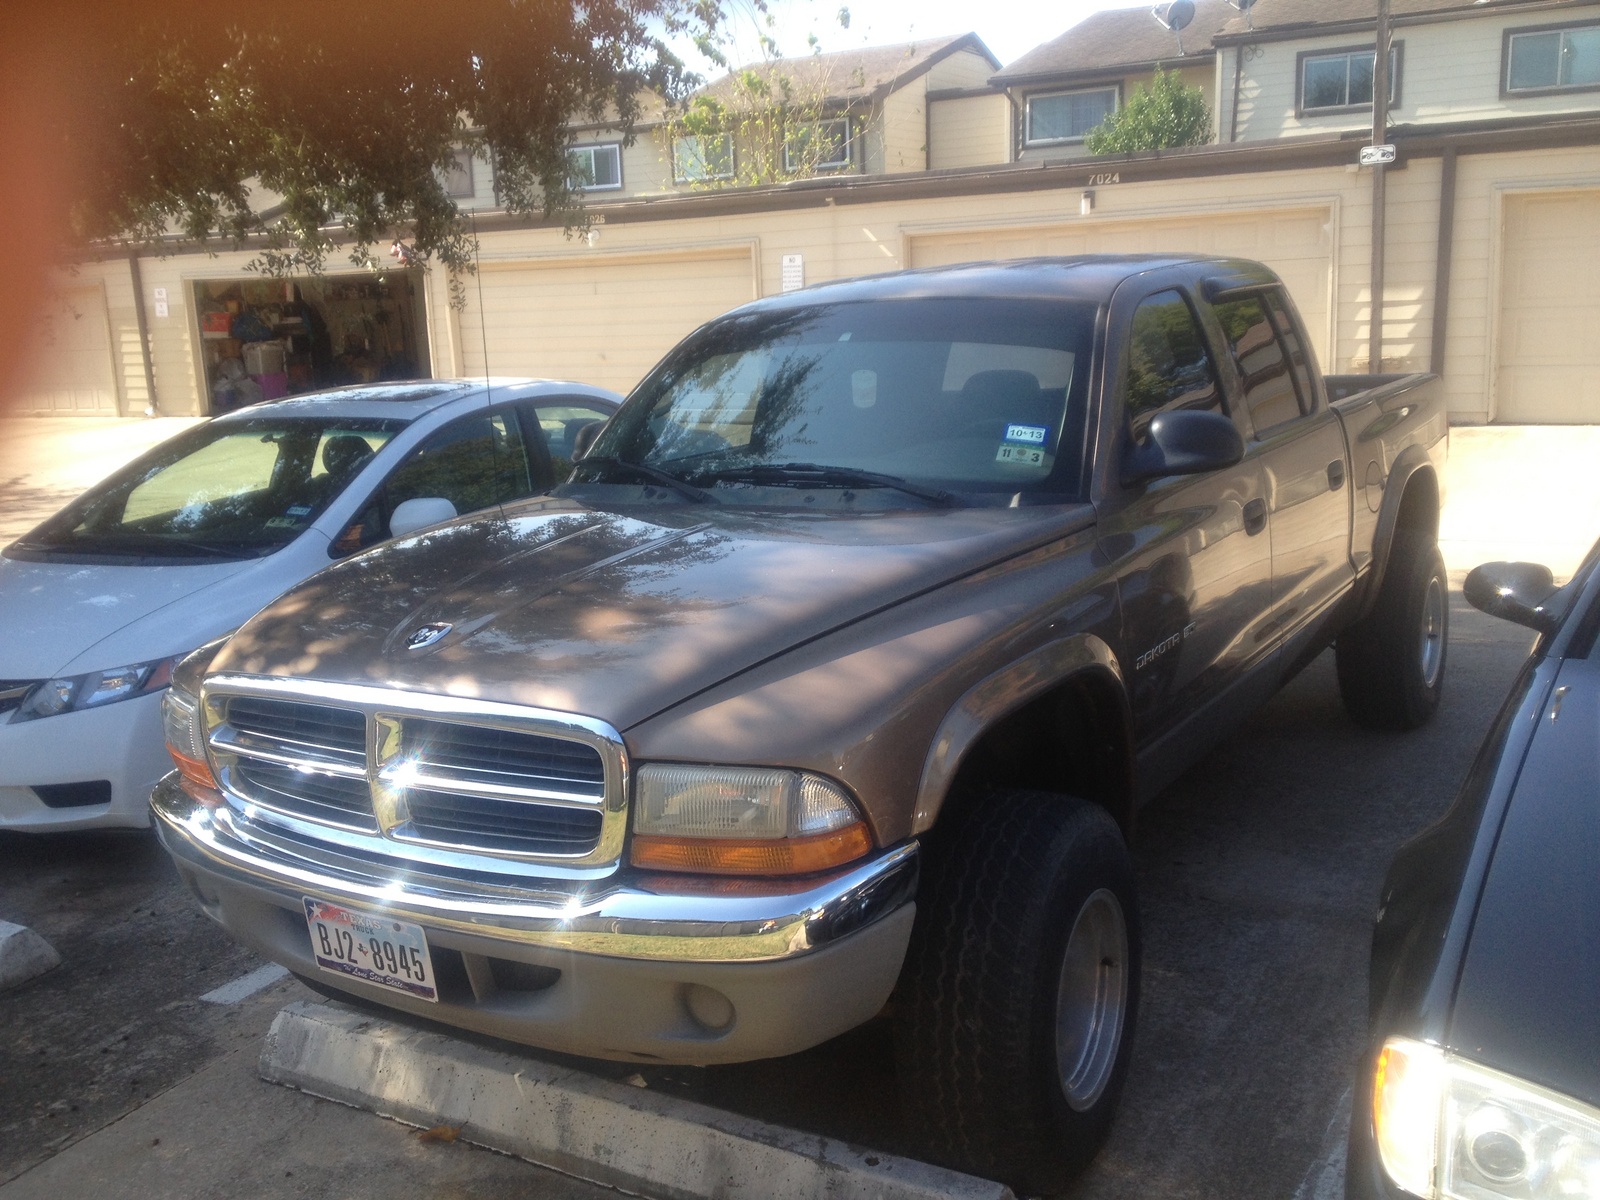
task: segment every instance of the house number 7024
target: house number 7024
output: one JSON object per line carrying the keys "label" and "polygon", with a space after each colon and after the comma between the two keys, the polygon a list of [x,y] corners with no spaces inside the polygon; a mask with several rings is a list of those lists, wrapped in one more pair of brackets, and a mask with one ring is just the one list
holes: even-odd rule
{"label": "house number 7024", "polygon": [[1095,174],[1090,176],[1088,180],[1088,186],[1094,186],[1116,184],[1120,183],[1120,173],[1110,173],[1108,174]]}

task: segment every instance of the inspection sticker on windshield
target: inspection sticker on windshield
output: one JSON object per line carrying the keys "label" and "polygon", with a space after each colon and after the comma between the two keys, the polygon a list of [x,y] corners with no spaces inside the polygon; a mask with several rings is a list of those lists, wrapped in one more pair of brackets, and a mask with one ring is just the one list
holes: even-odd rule
{"label": "inspection sticker on windshield", "polygon": [[1001,444],[996,456],[996,462],[1032,466],[1044,465],[1045,453],[1042,448],[1008,444]]}
{"label": "inspection sticker on windshield", "polygon": [[421,926],[377,914],[363,913],[304,896],[304,905],[313,956],[319,968],[348,976],[436,1003],[438,998],[428,945]]}
{"label": "inspection sticker on windshield", "polygon": [[1008,424],[1004,440],[1009,443],[1018,443],[1043,446],[1047,439],[1049,431],[1047,427],[1016,424]]}

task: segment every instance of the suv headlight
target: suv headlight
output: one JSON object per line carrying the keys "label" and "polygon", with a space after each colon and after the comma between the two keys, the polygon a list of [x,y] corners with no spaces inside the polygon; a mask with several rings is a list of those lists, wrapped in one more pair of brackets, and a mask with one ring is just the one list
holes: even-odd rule
{"label": "suv headlight", "polygon": [[1374,1078],[1373,1119],[1379,1156],[1389,1176],[1401,1187],[1428,1200],[1510,1200],[1600,1196],[1600,1111],[1579,1101],[1430,1046],[1402,1038],[1390,1038],[1380,1053]]}
{"label": "suv headlight", "polygon": [[148,662],[123,666],[77,676],[49,679],[38,685],[24,698],[13,719],[19,721],[32,720],[95,707],[152,693],[169,686],[174,666],[181,656],[173,656]]}
{"label": "suv headlight", "polygon": [[784,769],[646,764],[636,773],[632,864],[649,869],[737,875],[790,875],[821,871],[853,861],[872,849],[871,833],[843,787],[817,774]]}

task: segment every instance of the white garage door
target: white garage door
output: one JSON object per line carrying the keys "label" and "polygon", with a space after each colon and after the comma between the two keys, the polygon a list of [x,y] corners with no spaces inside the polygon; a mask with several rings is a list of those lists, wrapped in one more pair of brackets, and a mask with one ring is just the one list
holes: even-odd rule
{"label": "white garage door", "polygon": [[1600,268],[1600,190],[1533,195],[1512,195],[1505,198],[1499,350],[1494,419],[1500,423],[1600,423]]}
{"label": "white garage door", "polygon": [[751,251],[741,249],[718,254],[655,256],[609,261],[595,258],[537,265],[485,265],[481,267],[482,313],[476,281],[467,280],[468,303],[461,320],[463,358],[467,373],[570,378],[626,392],[682,337],[703,322],[756,297]]}
{"label": "white garage door", "polygon": [[106,299],[101,285],[67,288],[55,294],[41,313],[36,334],[34,366],[20,396],[20,411],[60,415],[116,416],[118,411]]}
{"label": "white garage door", "polygon": [[1320,362],[1329,363],[1329,304],[1331,261],[1331,213],[1326,207],[1117,222],[1083,222],[1070,225],[935,234],[913,237],[910,252],[912,266],[927,266],[992,259],[1097,253],[1184,252],[1236,256],[1263,261],[1282,277],[1303,317]]}

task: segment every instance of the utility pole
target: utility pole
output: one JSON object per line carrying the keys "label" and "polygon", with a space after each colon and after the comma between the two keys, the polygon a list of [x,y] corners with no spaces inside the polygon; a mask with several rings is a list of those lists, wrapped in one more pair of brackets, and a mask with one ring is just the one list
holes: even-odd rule
{"label": "utility pole", "polygon": [[[1381,373],[1383,357],[1383,319],[1385,280],[1385,234],[1386,166],[1381,160],[1372,164],[1371,295],[1371,313],[1369,335],[1369,373]],[[1388,104],[1390,89],[1390,0],[1378,0],[1373,83],[1373,120],[1371,144],[1375,147],[1387,144]]]}

